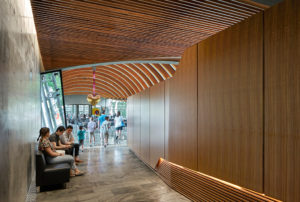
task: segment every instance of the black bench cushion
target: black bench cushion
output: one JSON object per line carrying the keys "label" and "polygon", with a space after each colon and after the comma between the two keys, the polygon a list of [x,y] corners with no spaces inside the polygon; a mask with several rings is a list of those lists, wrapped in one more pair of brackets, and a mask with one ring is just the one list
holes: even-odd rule
{"label": "black bench cushion", "polygon": [[64,169],[70,170],[70,164],[66,163],[62,163],[58,164],[48,164],[44,170],[45,173],[54,172],[56,172],[60,170],[66,170]]}

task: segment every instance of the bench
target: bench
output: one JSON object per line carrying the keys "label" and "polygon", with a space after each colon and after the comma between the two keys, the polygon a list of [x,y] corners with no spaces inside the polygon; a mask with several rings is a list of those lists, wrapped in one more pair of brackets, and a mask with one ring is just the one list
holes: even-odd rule
{"label": "bench", "polygon": [[69,182],[70,176],[70,164],[66,163],[52,164],[47,164],[43,152],[37,150],[35,151],[36,163],[36,186],[45,187],[43,186],[56,185],[63,184],[65,188],[66,186],[65,182]]}

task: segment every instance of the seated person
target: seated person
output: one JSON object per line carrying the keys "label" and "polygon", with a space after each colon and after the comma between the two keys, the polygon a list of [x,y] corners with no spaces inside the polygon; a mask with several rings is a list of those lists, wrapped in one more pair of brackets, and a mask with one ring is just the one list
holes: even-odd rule
{"label": "seated person", "polygon": [[69,145],[72,147],[67,150],[66,149],[66,153],[72,155],[72,157],[75,149],[75,162],[80,163],[84,161],[80,160],[79,159],[79,145],[78,143],[74,143],[74,137],[72,133],[73,129],[74,128],[70,125],[69,125],[64,133],[59,137],[60,139],[61,144],[65,145]]}
{"label": "seated person", "polygon": [[50,132],[49,128],[45,127],[40,129],[40,133],[39,136],[37,140],[39,141],[39,150],[43,152],[46,158],[47,163],[51,164],[64,163],[68,163],[71,165],[70,176],[78,176],[83,175],[83,171],[82,173],[76,166],[73,157],[69,155],[65,155],[61,153],[57,153],[54,146],[49,140]]}
{"label": "seated person", "polygon": [[66,145],[62,144],[60,140],[60,136],[63,135],[63,134],[65,130],[64,126],[59,126],[56,131],[56,132],[50,135],[49,140],[54,146],[55,149],[58,150],[66,150],[72,147],[70,146],[72,145]]}

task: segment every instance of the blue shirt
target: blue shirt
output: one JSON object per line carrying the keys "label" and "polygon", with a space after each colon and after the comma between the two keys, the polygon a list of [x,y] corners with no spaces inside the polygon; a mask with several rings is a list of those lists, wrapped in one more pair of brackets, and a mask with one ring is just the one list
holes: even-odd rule
{"label": "blue shirt", "polygon": [[100,127],[105,120],[105,117],[107,117],[107,115],[103,114],[99,117],[98,121],[99,119],[100,123]]}
{"label": "blue shirt", "polygon": [[85,131],[83,130],[79,130],[77,134],[79,142],[80,140],[84,140]]}

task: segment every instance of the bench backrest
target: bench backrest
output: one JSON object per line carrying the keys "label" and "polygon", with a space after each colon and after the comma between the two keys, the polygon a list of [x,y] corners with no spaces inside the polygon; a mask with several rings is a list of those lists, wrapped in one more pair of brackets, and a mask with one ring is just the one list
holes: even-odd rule
{"label": "bench backrest", "polygon": [[36,173],[38,176],[39,172],[43,172],[46,166],[46,162],[45,157],[43,153],[44,152],[42,152],[38,150],[37,149],[35,153],[36,159]]}

